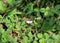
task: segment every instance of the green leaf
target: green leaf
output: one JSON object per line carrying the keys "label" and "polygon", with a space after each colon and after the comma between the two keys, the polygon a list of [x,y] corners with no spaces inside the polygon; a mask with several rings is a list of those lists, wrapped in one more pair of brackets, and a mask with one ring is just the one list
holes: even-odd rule
{"label": "green leaf", "polygon": [[50,36],[46,33],[44,33],[45,38],[48,39],[49,37]]}
{"label": "green leaf", "polygon": [[33,37],[32,33],[30,32],[28,33],[29,39],[32,39]]}
{"label": "green leaf", "polygon": [[8,13],[8,17],[10,18],[12,22],[15,22],[14,15],[18,14],[22,14],[22,12],[15,11],[17,10],[15,8],[14,10]]}
{"label": "green leaf", "polygon": [[35,39],[33,42],[34,43],[38,43]]}
{"label": "green leaf", "polygon": [[49,15],[48,11],[47,10],[44,14],[45,17]]}
{"label": "green leaf", "polygon": [[1,20],[3,18],[1,14],[0,17]]}
{"label": "green leaf", "polygon": [[60,4],[58,5],[57,6],[56,4],[55,9],[59,10],[60,8]]}
{"label": "green leaf", "polygon": [[44,12],[44,16],[47,17],[52,16],[50,15],[54,15],[53,14],[48,6],[47,8],[46,6],[46,11]]}
{"label": "green leaf", "polygon": [[0,33],[4,33],[4,30],[1,26],[0,29]]}
{"label": "green leaf", "polygon": [[45,8],[41,8],[40,11],[41,12],[43,13],[47,10]]}
{"label": "green leaf", "polygon": [[41,43],[45,43],[45,39],[43,38],[38,41]]}
{"label": "green leaf", "polygon": [[6,0],[9,5],[10,3],[10,5],[14,4],[15,0]]}
{"label": "green leaf", "polygon": [[37,12],[40,10],[37,8],[35,8],[34,11]]}
{"label": "green leaf", "polygon": [[38,38],[43,38],[43,34],[39,33],[37,34]]}
{"label": "green leaf", "polygon": [[48,17],[53,15],[53,14],[49,7],[45,7],[47,8],[42,8],[41,7],[40,12],[44,13],[44,17]]}
{"label": "green leaf", "polygon": [[29,37],[25,36],[23,38],[23,43],[28,43],[28,38]]}
{"label": "green leaf", "polygon": [[21,23],[19,21],[16,25],[16,27],[19,31],[20,29]]}
{"label": "green leaf", "polygon": [[10,41],[12,43],[17,43],[17,37],[14,38],[10,36],[7,37],[7,42]]}
{"label": "green leaf", "polygon": [[9,16],[12,16],[16,14],[22,14],[22,12],[17,12],[15,8],[13,11],[9,12]]}
{"label": "green leaf", "polygon": [[48,7],[46,7],[46,11],[49,11],[51,9]]}
{"label": "green leaf", "polygon": [[53,13],[60,14],[60,5],[56,5],[54,9],[53,7],[51,10]]}

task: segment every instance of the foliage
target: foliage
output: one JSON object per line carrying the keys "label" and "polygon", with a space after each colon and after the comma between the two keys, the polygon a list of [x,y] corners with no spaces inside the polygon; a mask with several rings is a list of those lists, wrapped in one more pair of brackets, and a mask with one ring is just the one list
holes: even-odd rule
{"label": "foliage", "polygon": [[60,43],[60,0],[0,0],[0,43]]}

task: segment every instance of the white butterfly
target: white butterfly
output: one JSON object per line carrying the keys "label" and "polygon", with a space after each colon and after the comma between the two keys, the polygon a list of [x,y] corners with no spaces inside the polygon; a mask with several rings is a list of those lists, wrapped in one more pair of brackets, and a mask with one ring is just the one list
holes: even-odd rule
{"label": "white butterfly", "polygon": [[30,24],[34,21],[32,19],[26,18],[25,21],[26,19],[26,23]]}
{"label": "white butterfly", "polygon": [[30,24],[34,21],[31,20],[27,20],[26,23]]}

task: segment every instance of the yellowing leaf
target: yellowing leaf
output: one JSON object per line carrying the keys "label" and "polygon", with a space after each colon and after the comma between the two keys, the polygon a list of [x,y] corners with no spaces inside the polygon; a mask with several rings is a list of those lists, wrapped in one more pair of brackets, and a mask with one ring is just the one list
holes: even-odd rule
{"label": "yellowing leaf", "polygon": [[0,1],[0,11],[3,11],[3,13],[6,9],[6,7],[4,6],[2,1]]}

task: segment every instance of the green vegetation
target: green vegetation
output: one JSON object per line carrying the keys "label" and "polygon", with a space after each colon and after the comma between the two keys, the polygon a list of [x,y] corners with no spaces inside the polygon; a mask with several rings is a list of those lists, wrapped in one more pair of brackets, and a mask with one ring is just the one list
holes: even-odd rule
{"label": "green vegetation", "polygon": [[60,43],[60,0],[0,0],[0,43]]}

